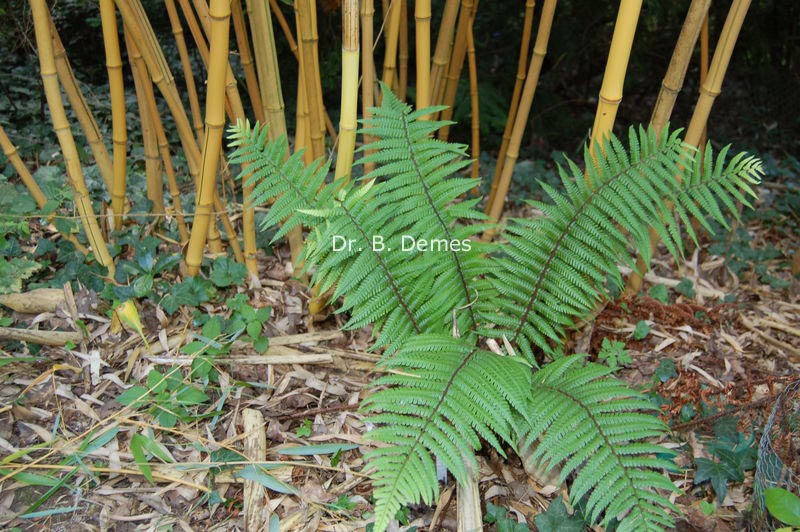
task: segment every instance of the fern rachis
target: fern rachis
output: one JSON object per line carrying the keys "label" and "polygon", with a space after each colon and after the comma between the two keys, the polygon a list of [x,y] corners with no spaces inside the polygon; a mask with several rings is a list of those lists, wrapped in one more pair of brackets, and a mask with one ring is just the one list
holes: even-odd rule
{"label": "fern rachis", "polygon": [[[561,357],[534,372],[534,348],[555,356],[567,328],[605,296],[605,275],[617,276],[616,262],[630,261],[629,244],[649,254],[649,226],[653,226],[674,255],[681,256],[680,222],[694,215],[705,225],[707,216],[724,223],[723,209],[735,213],[735,202],[745,200],[761,171],[757,159],[740,157],[713,159],[709,150],[695,161],[676,133],[657,138],[653,132],[631,130],[628,150],[612,137],[594,161],[587,156],[588,182],[574,163],[560,170],[564,192],[544,187],[551,202],[534,204],[547,216],[533,220],[512,220],[501,235],[502,245],[473,242],[470,250],[434,254],[415,251],[334,251],[331,244],[333,234],[365,241],[372,235],[382,235],[388,247],[397,246],[403,235],[447,241],[468,239],[488,227],[474,200],[458,201],[476,182],[455,175],[466,166],[463,147],[432,140],[430,135],[444,123],[416,120],[431,110],[412,111],[386,91],[383,104],[368,123],[370,135],[376,138],[363,160],[378,164],[376,170],[359,181],[325,184],[325,164],[315,170],[303,169],[299,159],[262,161],[279,151],[264,144],[263,130],[241,125],[232,132],[237,148],[232,160],[251,162],[258,203],[278,195],[270,224],[288,216],[288,222],[312,227],[304,254],[305,265],[323,289],[333,287],[351,316],[347,327],[375,324],[376,347],[387,347],[380,365],[403,373],[379,378],[363,407],[376,427],[368,437],[387,444],[368,453],[377,498],[376,529],[383,529],[402,503],[433,500],[438,488],[433,466],[437,457],[461,480],[483,441],[499,450],[538,440],[535,456],[552,465],[561,464],[562,476],[573,475],[572,492],[575,498],[587,496],[591,518],[604,523],[619,517],[621,530],[660,530],[670,525],[673,506],[655,490],[674,488],[658,471],[670,463],[653,455],[664,450],[645,441],[663,434],[666,427],[651,414],[648,401],[608,376],[606,371],[577,357]],[[505,338],[520,355],[501,356],[481,348],[484,337]],[[675,204],[676,218],[670,214],[664,200]]]}

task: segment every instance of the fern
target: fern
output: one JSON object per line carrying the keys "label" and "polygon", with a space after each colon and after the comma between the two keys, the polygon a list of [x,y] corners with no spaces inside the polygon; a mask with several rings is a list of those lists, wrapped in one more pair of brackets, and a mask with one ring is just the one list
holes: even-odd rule
{"label": "fern", "polygon": [[[319,161],[304,169],[299,153],[285,160],[286,140],[267,144],[264,128],[240,124],[230,132],[236,149],[231,162],[249,162],[258,204],[274,199],[267,223],[285,222],[280,235],[300,223],[311,228],[302,259],[321,290],[331,289],[349,315],[349,329],[373,324],[375,348],[386,347],[381,364],[387,370],[403,370],[378,379],[363,406],[375,428],[367,436],[380,445],[367,456],[374,479],[377,529],[382,531],[403,502],[433,502],[438,488],[434,465],[437,458],[461,481],[475,469],[475,453],[484,441],[499,451],[538,441],[534,455],[551,466],[561,464],[562,480],[571,477],[573,499],[587,498],[590,517],[604,524],[617,517],[621,530],[660,530],[671,525],[672,504],[656,490],[675,489],[658,471],[670,463],[653,455],[667,451],[646,441],[665,433],[645,399],[607,376],[607,371],[576,356],[556,358],[566,330],[605,296],[606,276],[619,277],[617,262],[632,263],[630,245],[649,259],[649,227],[653,227],[676,258],[682,255],[682,227],[695,239],[688,219],[695,217],[710,230],[708,218],[725,223],[725,211],[736,217],[736,202],[746,203],[760,172],[760,163],[752,157],[736,156],[726,163],[727,149],[714,159],[709,146],[701,159],[681,143],[677,132],[656,137],[653,131],[631,130],[628,149],[613,137],[595,150],[597,159],[585,155],[586,175],[573,163],[560,170],[563,193],[543,185],[550,201],[532,204],[546,215],[533,220],[512,220],[501,236],[502,245],[482,245],[471,238],[489,226],[473,201],[459,198],[477,183],[456,175],[468,164],[463,146],[433,141],[431,134],[445,123],[416,120],[433,109],[414,112],[384,89],[384,103],[365,124],[375,140],[362,160],[377,163],[377,169],[357,182],[326,182],[327,165]],[[399,251],[404,235],[419,239],[469,243],[469,251],[448,249],[441,252]],[[504,338],[514,351],[503,357],[481,348],[485,337]],[[359,243],[352,249],[334,250],[335,236]],[[534,372],[539,351],[557,359]],[[375,250],[369,239],[381,235],[385,248]]]}

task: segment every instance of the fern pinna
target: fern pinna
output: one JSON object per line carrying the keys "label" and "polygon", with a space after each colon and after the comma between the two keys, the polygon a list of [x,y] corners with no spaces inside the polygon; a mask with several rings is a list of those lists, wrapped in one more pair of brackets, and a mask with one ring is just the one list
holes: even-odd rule
{"label": "fern pinna", "polygon": [[[339,312],[349,312],[348,329],[373,324],[374,348],[383,348],[382,367],[401,370],[377,379],[362,407],[375,427],[367,436],[379,445],[367,455],[376,498],[376,530],[383,530],[403,503],[434,501],[438,488],[434,465],[438,458],[460,482],[475,469],[475,453],[485,441],[500,453],[536,442],[532,456],[550,466],[560,465],[562,480],[570,480],[573,500],[585,499],[590,519],[605,524],[617,518],[620,530],[662,530],[671,525],[674,506],[656,490],[676,489],[659,471],[670,466],[666,449],[646,442],[666,433],[647,400],[608,375],[609,371],[578,356],[561,356],[559,346],[574,320],[587,314],[606,293],[606,276],[618,277],[617,262],[631,262],[630,245],[649,259],[649,227],[654,227],[672,253],[680,257],[683,226],[692,239],[695,235],[687,223],[692,216],[708,227],[707,217],[725,224],[725,211],[737,217],[736,204],[754,195],[751,185],[758,182],[760,163],[752,157],[736,156],[726,163],[724,152],[714,161],[709,145],[702,160],[681,143],[678,133],[657,135],[652,131],[631,130],[627,149],[614,137],[595,150],[597,158],[586,157],[586,174],[573,163],[560,170],[564,191],[543,186],[551,201],[533,204],[544,217],[511,220],[496,244],[481,244],[475,236],[490,226],[474,201],[460,198],[477,184],[458,175],[468,164],[464,146],[436,141],[431,136],[444,122],[417,120],[435,109],[414,112],[385,89],[383,104],[364,125],[375,140],[362,160],[376,163],[376,170],[358,180],[328,181],[329,166],[321,160],[305,168],[299,153],[286,159],[286,139],[267,144],[265,128],[241,123],[230,131],[233,163],[249,163],[246,177],[255,187],[253,202],[260,204],[275,199],[264,225],[284,224],[276,239],[300,223],[310,228],[302,260],[315,285],[344,298]],[[486,338],[502,338],[509,352],[500,354],[486,349]],[[541,359],[552,360],[539,369]]]}

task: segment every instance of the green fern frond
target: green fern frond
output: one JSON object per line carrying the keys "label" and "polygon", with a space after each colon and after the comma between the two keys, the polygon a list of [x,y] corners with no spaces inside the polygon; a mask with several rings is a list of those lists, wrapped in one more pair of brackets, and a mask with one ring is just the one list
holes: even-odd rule
{"label": "green fern frond", "polygon": [[275,200],[262,223],[261,230],[284,223],[272,240],[273,242],[285,236],[293,228],[308,221],[308,211],[327,206],[338,188],[339,184],[325,184],[326,176],[329,170],[329,164],[318,161],[308,166],[303,163],[303,149],[288,157],[288,142],[286,136],[282,136],[273,142],[268,142],[268,127],[257,123],[252,127],[249,121],[244,122],[240,120],[228,130],[229,146],[235,148],[228,161],[232,164],[248,164],[247,174],[238,176],[254,187],[251,197],[251,203],[255,206],[267,204],[270,200]]}
{"label": "green fern frond", "polygon": [[531,459],[544,461],[549,469],[561,463],[560,482],[575,473],[569,494],[574,504],[587,495],[586,511],[592,523],[604,515],[602,522],[604,526],[615,517],[620,520],[619,531],[660,531],[674,524],[669,512],[676,510],[675,506],[655,490],[678,491],[669,479],[656,471],[675,468],[673,462],[653,455],[668,455],[672,453],[661,446],[646,443],[642,440],[664,436],[668,427],[650,412],[658,411],[645,397],[633,391],[623,383],[608,376],[610,369],[596,364],[584,364],[584,356],[574,355],[557,360],[533,374],[531,403],[535,408],[526,444],[538,439]]}
{"label": "green fern frond", "polygon": [[501,442],[513,444],[515,413],[529,411],[530,367],[521,357],[501,356],[478,348],[465,339],[441,335],[422,335],[408,339],[400,351],[379,365],[386,370],[396,369],[404,372],[379,378],[372,386],[386,386],[363,401],[362,409],[369,412],[381,411],[366,420],[379,426],[368,433],[369,440],[391,444],[369,452],[366,458],[370,467],[374,469],[373,484],[376,500],[376,530],[383,530],[402,504],[409,502],[433,503],[438,492],[435,463],[437,456],[459,481],[464,479],[470,466],[476,468],[474,453],[483,439],[504,455]]}

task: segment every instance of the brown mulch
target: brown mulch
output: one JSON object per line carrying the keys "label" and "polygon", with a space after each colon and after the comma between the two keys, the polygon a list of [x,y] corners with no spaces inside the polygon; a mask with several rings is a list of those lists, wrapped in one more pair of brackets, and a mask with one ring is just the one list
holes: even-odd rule
{"label": "brown mulch", "polygon": [[[362,438],[367,428],[357,408],[375,374],[376,355],[369,352],[370,331],[339,332],[343,321],[335,314],[316,322],[307,315],[308,292],[292,278],[286,255],[262,258],[262,279],[243,290],[254,307],[271,306],[273,315],[263,332],[274,339],[267,355],[289,357],[270,364],[245,344],[235,344],[230,354],[238,363],[218,363],[219,381],[211,402],[200,409],[203,418],[168,429],[154,427],[147,410],[125,411],[113,399],[132,384],[145,382],[149,371],[184,363],[179,348],[192,339],[192,315],[184,310],[171,317],[149,304],[139,309],[153,351],[148,353],[137,334],[114,328],[88,291],[79,291],[55,311],[31,315],[13,314],[17,325],[78,329],[77,320],[85,323],[93,340],[72,349],[43,347],[36,361],[0,365],[0,525],[6,528],[76,530],[240,530],[249,518],[267,522],[271,515],[280,516],[281,530],[363,531],[372,508],[370,482],[362,472],[363,454],[370,448]],[[718,258],[701,253],[677,270],[665,255],[657,259],[655,273],[665,279],[691,278],[697,286],[736,295],[736,302],[722,303],[702,294],[693,300],[673,294],[668,304],[644,295],[610,303],[574,337],[588,336],[588,351],[596,356],[604,337],[625,342],[635,360],[619,373],[620,378],[668,399],[661,417],[675,429],[667,444],[681,452],[677,464],[691,468],[693,457],[707,456],[703,443],[717,418],[713,411],[728,410],[738,417],[740,431],[750,434],[764,424],[776,395],[799,373],[800,281],[783,290],[772,289],[753,276],[734,278]],[[505,460],[490,450],[479,457],[482,500],[503,506],[529,525],[561,489],[532,479],[514,454]],[[691,476],[672,478],[685,493],[674,501],[683,511],[680,530],[739,530],[744,524],[752,490],[752,471],[742,485],[734,486],[711,518],[700,511],[700,500],[712,500],[708,487],[694,485]],[[265,459],[286,466],[268,471],[276,479],[296,487],[295,494],[255,489],[257,505],[246,501],[254,486],[233,473],[220,458],[226,450],[241,453],[251,435],[243,428],[243,410],[255,410],[264,416]],[[444,486],[438,507],[412,507],[406,519],[420,530],[456,530],[455,497],[451,484]],[[177,464],[166,464],[151,455],[153,482],[147,481],[135,464],[129,443],[137,433],[160,442]],[[358,444],[358,448],[341,454],[306,457],[279,454],[286,447],[336,442]],[[3,476],[21,469],[56,479],[71,475],[66,484],[49,496],[47,487],[26,485]],[[43,497],[47,500],[40,510],[76,507],[74,511],[37,518],[20,518],[16,515]],[[678,377],[653,384],[656,371],[664,358],[674,362]],[[114,427],[116,435],[87,452],[85,446],[101,427]],[[636,324],[643,319],[650,325],[650,334],[639,341],[631,337]],[[208,303],[200,311],[225,317],[229,310]],[[755,240],[772,238],[767,230],[754,225]],[[774,261],[772,272],[788,279],[788,272]],[[700,415],[688,421],[681,416],[690,407]]]}

